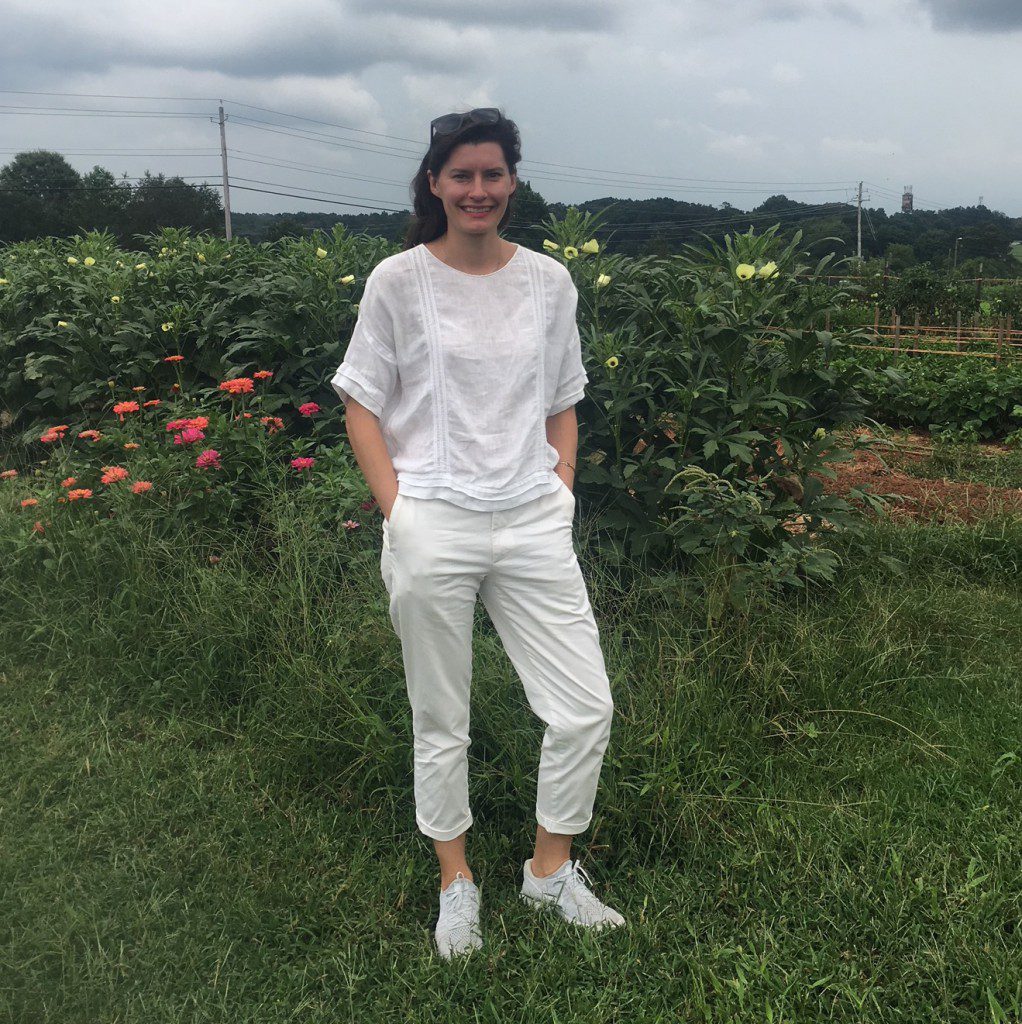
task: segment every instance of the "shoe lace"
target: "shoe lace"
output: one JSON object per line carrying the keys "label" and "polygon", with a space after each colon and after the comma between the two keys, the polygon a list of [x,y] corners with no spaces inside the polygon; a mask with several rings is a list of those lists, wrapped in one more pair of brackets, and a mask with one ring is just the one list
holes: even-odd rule
{"label": "shoe lace", "polygon": [[446,893],[445,908],[453,927],[464,927],[473,928],[475,924],[473,910],[474,902],[467,887],[459,885],[452,893]]}
{"label": "shoe lace", "polygon": [[577,860],[573,862],[571,871],[565,881],[565,886],[578,906],[601,911],[605,906],[591,891],[593,880]]}

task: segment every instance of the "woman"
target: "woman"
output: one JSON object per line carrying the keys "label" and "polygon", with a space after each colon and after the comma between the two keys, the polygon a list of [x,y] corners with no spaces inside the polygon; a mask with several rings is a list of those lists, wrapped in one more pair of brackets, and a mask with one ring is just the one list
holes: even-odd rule
{"label": "woman", "polygon": [[440,910],[434,939],[446,958],[481,946],[479,892],[465,854],[465,832],[472,823],[468,799],[469,705],[473,611],[478,593],[520,678],[532,710],[546,725],[538,774],[535,855],[524,863],[521,897],[586,927],[617,926],[625,919],[592,895],[581,867],[570,859],[572,836],[588,828],[614,708],[596,626],[572,541],[574,461],[578,435],[574,407],[586,383],[576,322],[577,291],[560,261],[501,239],[500,230],[509,222],[520,153],[519,130],[494,107],[437,117],[431,124],[431,142],[413,183],[415,215],[402,252],[381,261],[367,279],[352,340],[331,383],[346,406],[347,431],[358,463],[384,514],[381,572],[390,598],[389,615],[401,643],[414,735],[414,790],[417,827],[433,840],[440,867]]}

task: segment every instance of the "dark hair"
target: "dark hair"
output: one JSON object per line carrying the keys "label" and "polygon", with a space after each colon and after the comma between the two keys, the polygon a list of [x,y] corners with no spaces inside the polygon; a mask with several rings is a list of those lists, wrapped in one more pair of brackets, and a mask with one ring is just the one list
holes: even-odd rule
{"label": "dark hair", "polygon": [[[495,124],[471,124],[456,132],[435,137],[432,145],[424,156],[411,185],[413,213],[402,247],[407,250],[421,243],[432,241],[447,231],[447,217],[441,199],[431,192],[427,170],[437,179],[455,148],[464,143],[497,142],[501,147],[510,174],[514,175],[521,158],[521,143],[517,125],[502,114]],[[511,218],[514,198],[513,192],[498,225],[498,230],[503,229]]]}

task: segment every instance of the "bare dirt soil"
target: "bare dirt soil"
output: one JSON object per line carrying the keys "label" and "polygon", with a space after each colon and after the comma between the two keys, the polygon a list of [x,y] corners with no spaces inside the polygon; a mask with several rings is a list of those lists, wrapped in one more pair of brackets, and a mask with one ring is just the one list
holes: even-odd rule
{"label": "bare dirt soil", "polygon": [[[900,430],[889,439],[893,446],[879,445],[874,453],[857,451],[851,461],[830,464],[838,472],[835,480],[820,477],[827,493],[843,496],[852,488],[869,490],[876,494],[898,494],[900,498],[891,500],[889,511],[892,519],[974,522],[1000,514],[1022,514],[1022,489],[991,487],[980,483],[918,477],[903,471],[905,466],[925,460],[933,447],[929,434]],[[992,456],[1006,453],[1011,450],[995,444],[985,444],[980,446],[984,454]],[[867,429],[858,430],[860,436],[873,437]],[[852,498],[853,504],[863,508],[862,503]]]}

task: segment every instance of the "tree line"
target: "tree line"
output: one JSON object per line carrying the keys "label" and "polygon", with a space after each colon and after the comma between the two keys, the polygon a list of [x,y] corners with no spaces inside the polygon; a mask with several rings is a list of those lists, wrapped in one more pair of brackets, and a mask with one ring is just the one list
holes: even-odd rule
{"label": "tree line", "polygon": [[[135,236],[174,226],[223,233],[222,202],[217,188],[148,172],[135,184],[97,165],[87,174],[79,174],[60,153],[42,150],[21,153],[0,170],[0,242],[50,235],[64,236],[87,230],[110,230],[122,245],[131,245]],[[572,204],[585,213],[604,211],[603,236],[612,250],[636,256],[682,252],[686,244],[700,244],[705,234],[716,240],[728,234],[780,224],[782,238],[802,230],[805,247],[818,258],[829,251],[843,257],[856,252],[856,210],[851,204],[804,203],[776,194],[748,212],[724,202],[719,206],[681,201],[668,197],[645,199],[600,198]],[[881,208],[863,207],[862,248],[864,258],[882,260],[893,273],[924,263],[945,270],[954,265],[963,275],[1016,277],[1022,267],[1022,220],[982,206],[888,214]],[[407,229],[410,211],[361,213],[301,212],[276,214],[234,213],[233,232],[258,243],[286,237],[306,237],[340,223],[351,233],[364,233],[399,241]],[[535,226],[551,216],[564,218],[568,204],[549,203],[523,179],[515,195],[512,220],[504,234],[512,240],[539,249],[543,232]]]}

